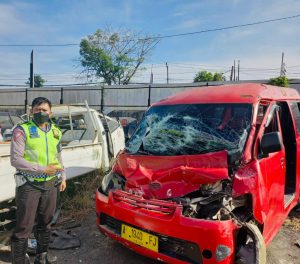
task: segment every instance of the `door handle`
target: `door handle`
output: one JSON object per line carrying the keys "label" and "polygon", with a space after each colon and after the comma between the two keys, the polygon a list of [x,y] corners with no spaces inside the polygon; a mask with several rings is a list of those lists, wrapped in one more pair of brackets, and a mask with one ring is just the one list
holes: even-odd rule
{"label": "door handle", "polygon": [[283,156],[280,160],[281,166],[283,168],[285,164],[285,158]]}

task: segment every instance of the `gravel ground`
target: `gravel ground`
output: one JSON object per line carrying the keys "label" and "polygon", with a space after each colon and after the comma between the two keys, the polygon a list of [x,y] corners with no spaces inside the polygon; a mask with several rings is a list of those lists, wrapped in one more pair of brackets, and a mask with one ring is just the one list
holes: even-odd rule
{"label": "gravel ground", "polygon": [[[81,247],[77,249],[59,250],[51,250],[51,254],[58,256],[58,263],[64,263],[109,264],[133,264],[137,263],[142,264],[158,263],[157,261],[141,256],[108,238],[99,232],[96,226],[94,213],[90,213],[81,221],[81,226],[71,229],[72,233],[77,235],[81,241]],[[300,221],[300,212],[299,214],[287,220],[268,248],[268,264],[300,264],[300,248],[295,243],[300,237],[300,231],[299,227]],[[0,250],[0,263],[10,263],[10,252],[5,250]]]}

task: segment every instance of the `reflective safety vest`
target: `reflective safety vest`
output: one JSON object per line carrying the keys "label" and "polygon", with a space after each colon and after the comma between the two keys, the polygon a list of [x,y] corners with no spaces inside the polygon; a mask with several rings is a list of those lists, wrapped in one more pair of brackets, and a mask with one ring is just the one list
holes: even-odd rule
{"label": "reflective safety vest", "polygon": [[[25,133],[26,137],[25,149],[24,154],[24,158],[26,161],[39,164],[41,166],[46,166],[50,164],[57,164],[61,168],[63,166],[59,163],[58,154],[58,150],[62,135],[60,129],[54,124],[50,122],[50,129],[46,132],[39,128],[33,121],[29,121],[20,125]],[[40,181],[47,181],[57,176],[58,175],[48,175],[44,174],[40,175],[31,174],[31,175],[21,172],[24,176],[28,176],[31,180]]]}

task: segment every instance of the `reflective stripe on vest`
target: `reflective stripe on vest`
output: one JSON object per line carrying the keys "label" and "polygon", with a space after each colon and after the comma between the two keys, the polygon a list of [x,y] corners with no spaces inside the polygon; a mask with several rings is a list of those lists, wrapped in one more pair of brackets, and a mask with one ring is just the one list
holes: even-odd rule
{"label": "reflective stripe on vest", "polygon": [[[45,167],[50,164],[57,164],[62,169],[62,165],[59,163],[58,156],[58,145],[60,142],[62,135],[61,131],[56,125],[52,124],[48,132],[42,130],[33,122],[31,121],[20,125],[23,129],[25,133],[26,137],[26,141],[24,155],[24,159],[30,162],[38,164]],[[42,174],[38,176],[34,177],[34,180],[39,181],[46,181],[51,179],[55,177],[55,175],[45,176],[41,178]]]}

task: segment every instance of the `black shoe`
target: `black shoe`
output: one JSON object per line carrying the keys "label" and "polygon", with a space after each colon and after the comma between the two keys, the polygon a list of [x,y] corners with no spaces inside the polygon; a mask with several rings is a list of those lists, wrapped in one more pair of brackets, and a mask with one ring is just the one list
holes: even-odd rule
{"label": "black shoe", "polygon": [[11,245],[12,263],[13,264],[25,264],[30,263],[29,261],[29,257],[26,253],[27,247],[27,239],[22,239],[12,238]]}
{"label": "black shoe", "polygon": [[44,253],[37,254],[35,259],[34,264],[56,264],[57,262],[57,257],[55,256],[52,257],[48,255],[48,252],[42,252]]}

